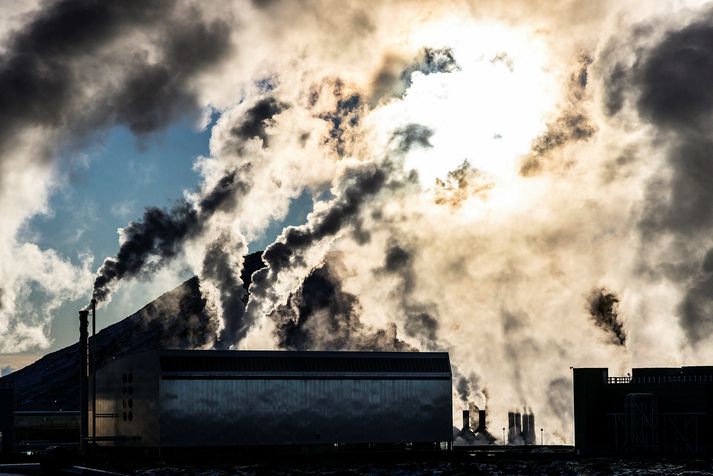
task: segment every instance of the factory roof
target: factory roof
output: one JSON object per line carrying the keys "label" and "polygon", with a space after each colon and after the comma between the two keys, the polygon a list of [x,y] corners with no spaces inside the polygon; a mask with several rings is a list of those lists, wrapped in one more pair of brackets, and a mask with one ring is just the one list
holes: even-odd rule
{"label": "factory roof", "polygon": [[161,372],[215,372],[264,373],[278,372],[317,373],[342,373],[351,374],[355,373],[420,374],[448,374],[449,378],[451,372],[448,352],[354,352],[276,351],[160,351],[159,355]]}

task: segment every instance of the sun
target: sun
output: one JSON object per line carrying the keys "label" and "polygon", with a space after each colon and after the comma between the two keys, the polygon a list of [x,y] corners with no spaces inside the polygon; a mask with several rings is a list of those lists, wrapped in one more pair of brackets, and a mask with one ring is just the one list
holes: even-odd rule
{"label": "sun", "polygon": [[451,49],[459,68],[454,72],[427,74],[416,72],[411,75],[412,84],[403,96],[375,110],[368,120],[386,139],[397,128],[414,123],[428,127],[434,132],[430,140],[433,147],[412,149],[405,159],[405,166],[418,172],[424,191],[431,191],[437,179],[446,177],[449,171],[456,169],[466,160],[477,170],[492,181],[492,203],[508,204],[523,194],[522,179],[518,174],[519,162],[528,151],[533,140],[544,131],[547,118],[556,108],[561,91],[545,42],[534,33],[497,23],[478,23],[452,19],[425,25],[412,33],[410,43],[422,47]]}

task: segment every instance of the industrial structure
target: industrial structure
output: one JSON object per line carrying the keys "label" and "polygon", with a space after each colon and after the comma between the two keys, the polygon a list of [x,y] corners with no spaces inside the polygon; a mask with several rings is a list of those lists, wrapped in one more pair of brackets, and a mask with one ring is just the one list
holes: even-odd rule
{"label": "industrial structure", "polygon": [[451,368],[448,353],[374,352],[209,351],[151,351],[123,357],[97,370],[97,433],[88,437],[102,447],[157,449],[162,452],[185,448],[219,448],[245,446],[315,445],[404,444],[435,448],[450,448],[452,436],[452,405]]}
{"label": "industrial structure", "polygon": [[518,411],[508,412],[508,444],[513,445],[532,445],[536,444],[535,418],[534,413],[525,411],[523,414]]}
{"label": "industrial structure", "polygon": [[[486,410],[477,410],[478,421],[474,431],[472,428],[470,414],[470,410],[464,409],[462,414],[463,420],[463,426],[456,436],[456,442],[462,442],[467,445],[493,445],[497,439],[491,435],[487,429],[487,423]],[[459,441],[458,438],[462,439]]]}
{"label": "industrial structure", "polygon": [[606,368],[579,368],[573,370],[575,445],[580,454],[683,455],[713,454],[713,367],[683,367],[679,368],[645,368],[633,369],[631,375],[626,377],[609,377]]}

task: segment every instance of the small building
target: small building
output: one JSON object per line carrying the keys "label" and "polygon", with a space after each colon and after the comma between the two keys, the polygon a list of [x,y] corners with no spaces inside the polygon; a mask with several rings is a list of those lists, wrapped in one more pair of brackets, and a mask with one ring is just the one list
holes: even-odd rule
{"label": "small building", "polygon": [[684,367],[680,368],[635,368],[628,377],[609,377],[606,368],[580,368],[573,369],[575,445],[579,453],[592,455],[601,454],[663,455],[672,456],[713,454],[713,367]]}
{"label": "small building", "polygon": [[58,446],[75,447],[79,446],[79,437],[80,415],[79,411],[15,411],[14,416],[14,451],[27,453],[41,450],[50,446]]}
{"label": "small building", "polygon": [[[126,356],[97,370],[97,441],[100,446],[168,449],[295,445],[424,444],[434,447],[449,447],[452,436],[452,402],[450,361],[447,353],[238,351],[153,351]],[[90,413],[89,426],[91,439],[92,418]]]}

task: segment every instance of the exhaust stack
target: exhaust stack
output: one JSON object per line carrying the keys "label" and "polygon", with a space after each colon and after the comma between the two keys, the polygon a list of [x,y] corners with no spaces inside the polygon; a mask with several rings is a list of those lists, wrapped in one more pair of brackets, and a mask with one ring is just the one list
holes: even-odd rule
{"label": "exhaust stack", "polygon": [[86,456],[88,435],[88,314],[88,310],[79,310],[80,330],[79,348],[80,358],[80,455]]}

